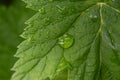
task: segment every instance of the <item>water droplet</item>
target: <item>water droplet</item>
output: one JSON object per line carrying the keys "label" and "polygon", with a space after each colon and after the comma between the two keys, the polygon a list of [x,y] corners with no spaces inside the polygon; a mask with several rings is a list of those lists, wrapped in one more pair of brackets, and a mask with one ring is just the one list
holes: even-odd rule
{"label": "water droplet", "polygon": [[74,41],[73,36],[68,34],[66,34],[62,36],[58,39],[58,44],[63,48],[68,48],[72,46]]}
{"label": "water droplet", "polygon": [[91,15],[89,16],[94,23],[98,17],[97,15]]}
{"label": "water droplet", "polygon": [[97,15],[91,15],[88,17],[93,18],[97,18]]}

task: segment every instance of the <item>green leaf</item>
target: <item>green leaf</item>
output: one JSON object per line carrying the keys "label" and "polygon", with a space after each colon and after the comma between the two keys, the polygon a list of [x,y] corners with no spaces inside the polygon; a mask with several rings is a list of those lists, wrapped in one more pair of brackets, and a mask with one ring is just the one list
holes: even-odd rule
{"label": "green leaf", "polygon": [[[13,72],[11,71],[10,70],[10,69],[13,65],[16,60],[17,59],[13,57],[14,53],[15,53],[17,48],[16,47],[22,40],[23,39],[19,38],[19,34],[21,34],[21,31],[22,33],[24,26],[25,28],[24,22],[32,15],[33,15],[34,12],[32,10],[26,9],[24,3],[18,0],[14,1],[14,3],[7,7],[5,6],[0,4],[0,80],[10,80],[10,78]],[[28,13],[29,11],[29,15]]]}
{"label": "green leaf", "polygon": [[15,56],[19,58],[19,59],[16,63],[12,69],[12,70],[16,71],[12,77],[12,80],[48,80],[46,79],[54,80],[55,76],[59,75],[59,73],[65,69],[69,70],[68,71],[68,80],[120,80],[120,46],[120,36],[119,38],[120,32],[119,33],[120,27],[120,1],[118,0],[23,0],[27,3],[27,7],[37,11],[37,13],[30,19],[25,23],[29,25],[28,26],[24,32],[21,36],[26,39],[26,40],[21,43],[18,47],[18,50]]}

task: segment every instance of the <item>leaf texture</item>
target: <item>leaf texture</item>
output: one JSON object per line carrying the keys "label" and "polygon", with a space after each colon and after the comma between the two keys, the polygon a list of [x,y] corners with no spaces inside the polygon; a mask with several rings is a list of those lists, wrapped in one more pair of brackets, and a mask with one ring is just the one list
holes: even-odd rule
{"label": "leaf texture", "polygon": [[[55,76],[59,74],[62,70],[67,69],[68,71],[68,80],[120,80],[120,45],[120,31],[119,33],[120,27],[120,1],[118,0],[24,0],[25,4],[26,2],[28,7],[38,12],[35,15],[27,21],[28,27],[26,27],[24,32],[21,36],[26,39],[26,40],[21,43],[18,47],[18,50],[15,56],[19,58],[19,59],[16,63],[12,69],[12,70],[16,71],[12,77],[12,80],[48,80],[46,79],[54,80]],[[59,39],[63,36],[68,34],[72,36],[74,40],[73,45],[66,48],[65,48],[59,45],[61,44],[68,45],[65,43],[59,43]],[[66,38],[62,40],[66,40]]]}

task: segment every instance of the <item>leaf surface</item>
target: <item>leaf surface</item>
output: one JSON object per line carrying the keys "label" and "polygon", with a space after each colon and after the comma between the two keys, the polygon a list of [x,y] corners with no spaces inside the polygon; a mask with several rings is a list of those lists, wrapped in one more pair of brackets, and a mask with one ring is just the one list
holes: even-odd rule
{"label": "leaf surface", "polygon": [[48,79],[53,80],[62,70],[67,69],[68,71],[68,80],[120,80],[120,46],[120,36],[119,38],[120,32],[119,33],[120,27],[120,1],[118,0],[63,0],[24,0],[28,5],[26,6],[32,9],[37,11],[37,13],[25,23],[29,25],[21,36],[26,39],[26,40],[21,43],[18,47],[18,50],[15,56],[20,58],[16,63],[12,69],[16,71],[14,74],[12,78],[12,80],[46,80]]}

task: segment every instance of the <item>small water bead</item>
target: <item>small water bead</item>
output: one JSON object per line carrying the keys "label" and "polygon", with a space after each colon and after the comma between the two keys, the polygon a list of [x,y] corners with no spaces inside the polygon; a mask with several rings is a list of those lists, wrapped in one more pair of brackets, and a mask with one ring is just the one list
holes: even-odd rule
{"label": "small water bead", "polygon": [[72,46],[74,41],[74,40],[73,36],[69,34],[66,34],[62,36],[58,39],[58,44],[63,48],[68,48]]}
{"label": "small water bead", "polygon": [[97,15],[91,15],[89,16],[94,23],[98,17]]}
{"label": "small water bead", "polygon": [[88,17],[93,18],[97,18],[97,15],[91,15]]}

